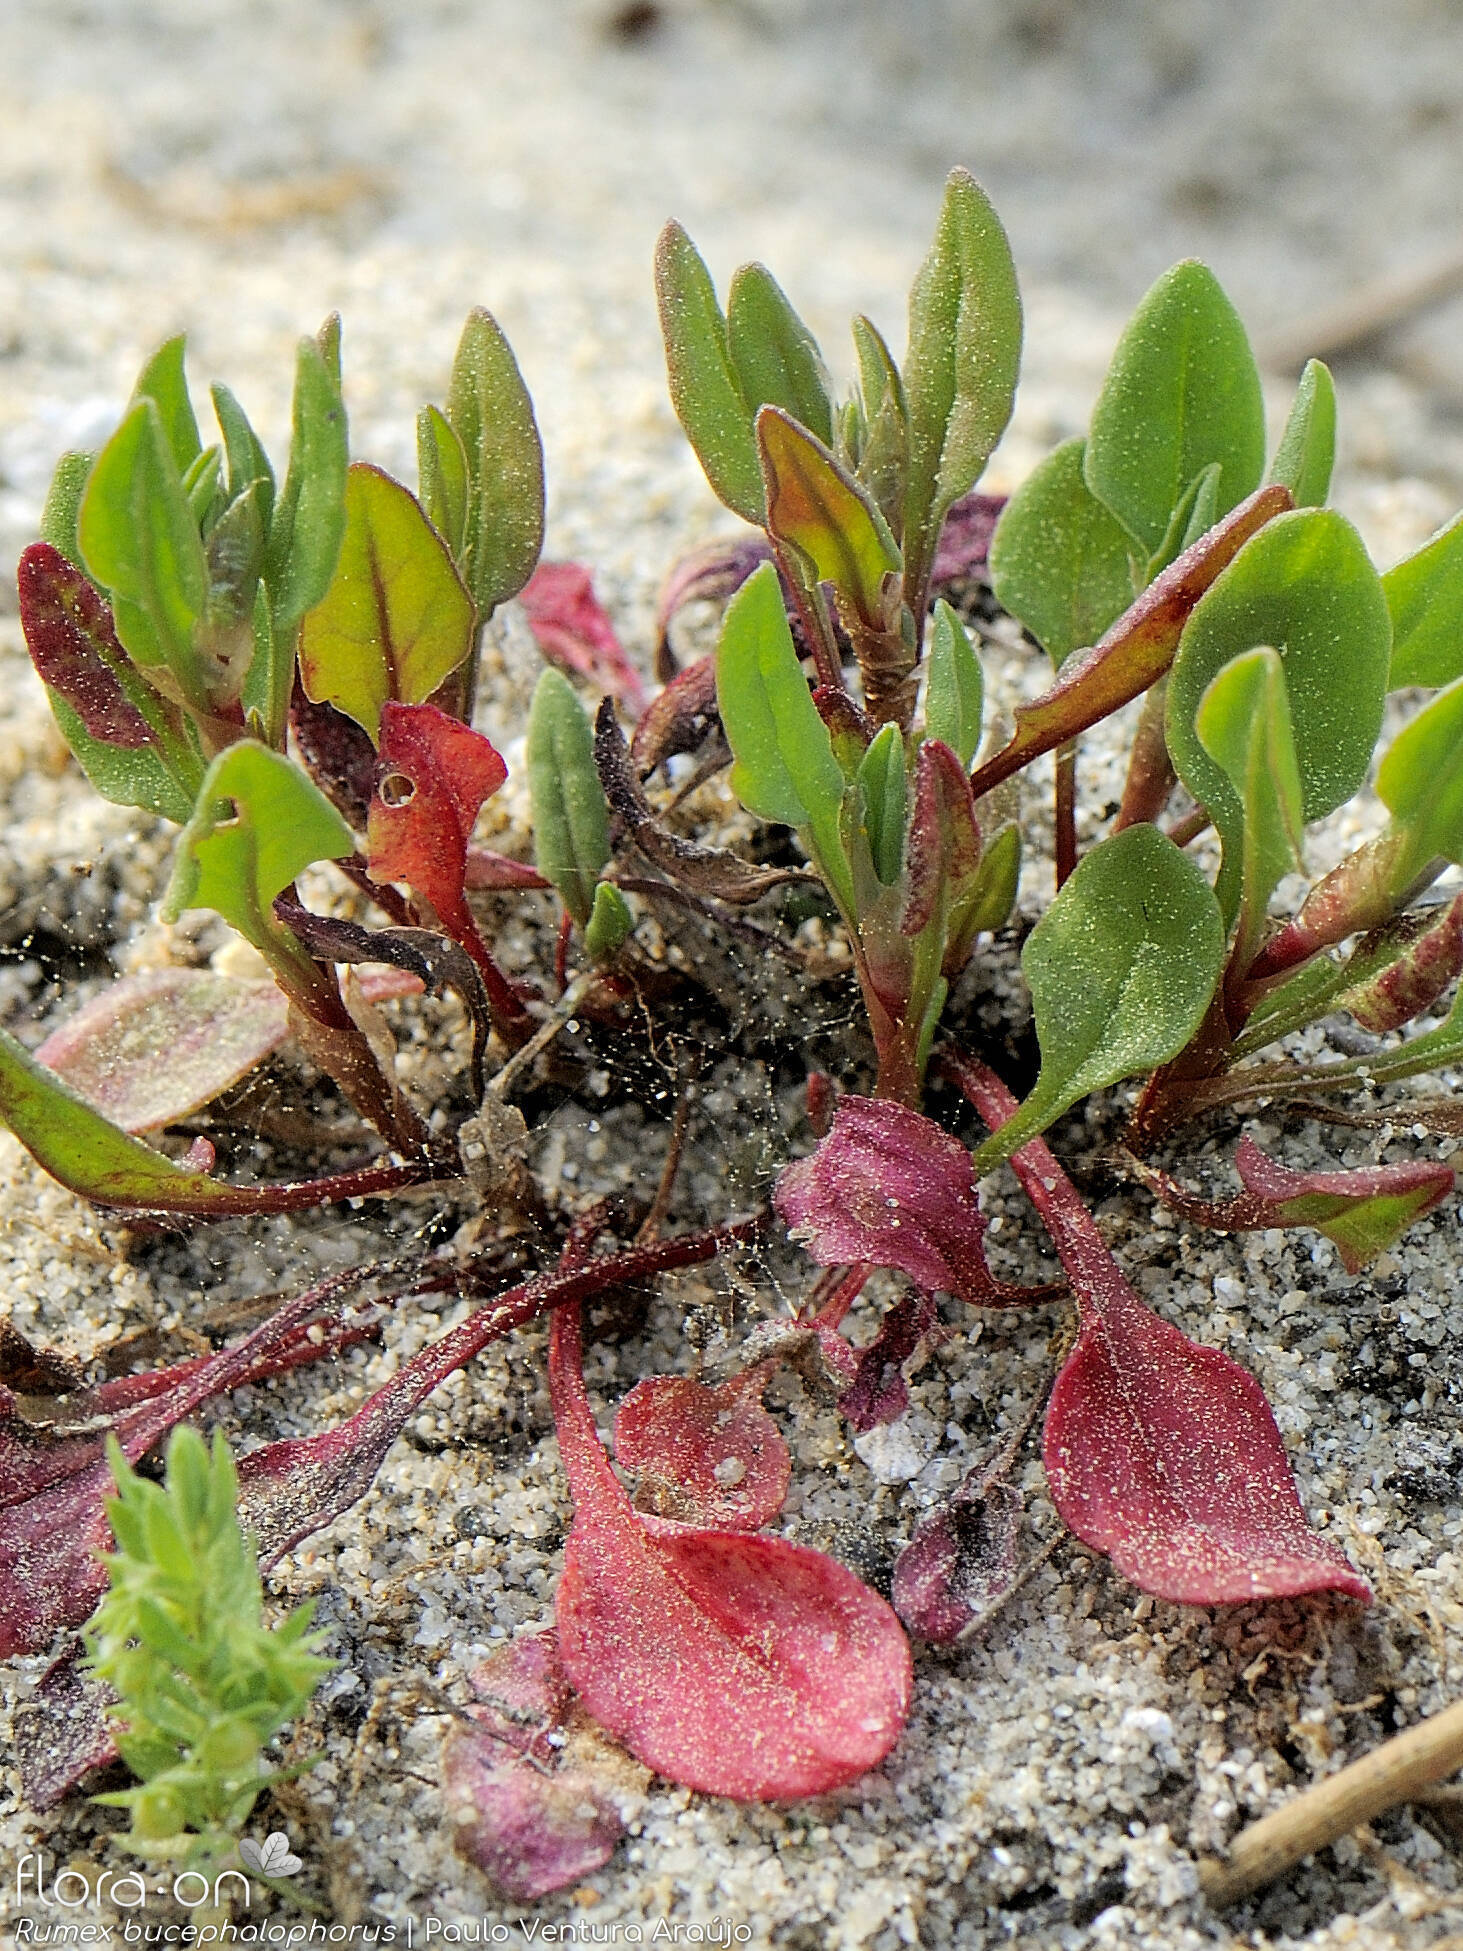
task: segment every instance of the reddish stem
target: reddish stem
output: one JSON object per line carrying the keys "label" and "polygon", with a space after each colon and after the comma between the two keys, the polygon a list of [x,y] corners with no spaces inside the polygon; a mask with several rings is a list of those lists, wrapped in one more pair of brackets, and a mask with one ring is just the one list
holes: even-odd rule
{"label": "reddish stem", "polygon": [[1058,749],[1055,761],[1055,880],[1058,892],[1075,870],[1077,862],[1076,813],[1076,740],[1070,740]]}

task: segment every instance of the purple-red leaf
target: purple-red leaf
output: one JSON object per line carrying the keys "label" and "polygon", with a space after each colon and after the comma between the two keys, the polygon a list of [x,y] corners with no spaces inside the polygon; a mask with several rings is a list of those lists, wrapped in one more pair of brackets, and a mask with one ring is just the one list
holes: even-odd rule
{"label": "purple-red leaf", "polygon": [[678,754],[696,750],[718,724],[715,655],[707,653],[673,676],[639,719],[631,743],[633,763],[643,779],[664,761]]}
{"label": "purple-red leaf", "polygon": [[89,1675],[82,1666],[86,1648],[78,1638],[45,1671],[33,1694],[15,1707],[13,1719],[14,1744],[25,1802],[32,1811],[43,1812],[58,1803],[90,1774],[117,1759],[115,1727],[107,1711],[117,1700],[112,1689]]}
{"label": "purple-red leaf", "polygon": [[21,554],[17,575],[22,626],[34,666],[46,685],[70,705],[91,737],[119,748],[135,750],[154,743],[154,735],[144,716],[127,697],[116,670],[128,662],[116,636],[110,609],[84,574],[48,543],[34,543]]}
{"label": "purple-red leaf", "polygon": [[938,1314],[929,1295],[902,1296],[885,1314],[874,1340],[857,1352],[858,1363],[852,1384],[839,1398],[839,1408],[857,1433],[898,1420],[908,1408],[909,1394],[904,1369],[921,1344],[938,1330]]}
{"label": "purple-red leaf", "polygon": [[367,1331],[354,1324],[328,1323],[313,1338],[308,1329],[324,1305],[367,1280],[375,1270],[364,1266],[299,1295],[244,1340],[215,1354],[145,1378],[118,1378],[75,1404],[87,1418],[82,1424],[52,1428],[26,1419],[10,1392],[0,1390],[0,1657],[43,1649],[61,1627],[77,1625],[87,1617],[107,1579],[99,1558],[109,1533],[103,1505],[114,1489],[103,1441],[107,1432],[116,1435],[129,1462],[135,1462],[186,1416],[218,1394],[333,1353]]}
{"label": "purple-red leaf", "polygon": [[[1105,1554],[1144,1591],[1182,1602],[1208,1605],[1333,1590],[1367,1602],[1372,1592],[1339,1551],[1308,1528],[1273,1414],[1257,1381],[1228,1356],[1193,1343],[1149,1310],[1127,1284],[1078,1195],[1045,1144],[1038,1138],[1020,1149],[1010,1161],[1050,1232],[1079,1304],[1079,1338],[1053,1389],[1044,1432],[1043,1455],[1053,1501],[1073,1533]],[[994,1129],[1015,1113],[1016,1101],[989,1069],[967,1058],[946,1057],[944,1069]]]}
{"label": "purple-red leaf", "polygon": [[780,1539],[692,1529],[637,1516],[605,1457],[581,1379],[578,1309],[570,1306],[555,1314],[550,1343],[550,1377],[560,1448],[576,1506],[556,1606],[563,1668],[591,1714],[649,1767],[686,1786],[747,1801],[818,1794],[854,1779],[883,1760],[898,1738],[908,1713],[912,1669],[908,1643],[890,1607],[833,1559]]}
{"label": "purple-red leaf", "polygon": [[775,1365],[765,1362],[713,1387],[688,1378],[655,1377],[640,1381],[620,1405],[614,1427],[614,1451],[620,1466],[640,1472],[639,1507],[661,1517],[728,1530],[757,1530],[771,1521],[785,1501],[791,1474],[790,1451],[760,1398]]}
{"label": "purple-red leaf", "polygon": [[283,1043],[288,1027],[288,1002],[272,980],[242,980],[202,969],[160,968],[122,978],[91,1001],[42,1043],[34,1055],[120,1128],[131,1133],[156,1129],[192,1114],[251,1071]]}
{"label": "purple-red leaf", "polygon": [[983,1463],[971,1471],[956,1490],[923,1521],[896,1560],[892,1592],[893,1607],[909,1629],[928,1641],[947,1645],[1012,1587],[1017,1575],[1016,1545],[1022,1503],[1017,1490]]}
{"label": "purple-red leaf", "polygon": [[972,579],[988,580],[988,559],[990,542],[1007,497],[972,491],[952,505],[945,518],[931,571],[930,588],[932,596],[942,594],[947,585],[964,583]]}
{"label": "purple-red leaf", "polygon": [[571,674],[585,677],[637,715],[646,707],[643,682],[621,646],[609,618],[595,596],[590,573],[579,564],[541,561],[518,596],[545,661]]}
{"label": "purple-red leaf", "polygon": [[763,535],[745,536],[707,543],[683,556],[673,566],[658,597],[656,621],[657,647],[656,674],[669,686],[675,675],[676,665],[670,642],[670,626],[680,609],[691,602],[704,601],[724,605],[759,566],[771,558],[771,546]]}
{"label": "purple-red leaf", "polygon": [[1203,1225],[1223,1232],[1303,1226],[1319,1231],[1337,1245],[1348,1273],[1358,1272],[1417,1219],[1433,1209],[1455,1189],[1455,1170],[1447,1164],[1422,1162],[1336,1171],[1296,1171],[1278,1164],[1246,1136],[1237,1149],[1235,1166],[1246,1192],[1235,1200],[1213,1204],[1185,1193],[1168,1175],[1140,1166],[1140,1176],[1163,1202]]}
{"label": "purple-red leaf", "polygon": [[447,1737],[442,1754],[442,1789],[458,1852],[479,1867],[510,1902],[530,1902],[583,1878],[607,1862],[624,1830],[612,1793],[614,1757],[600,1734],[573,1712],[573,1697],[560,1665],[553,1631],[519,1637],[475,1669],[468,1679],[478,1701]]}
{"label": "purple-red leaf", "polygon": [[831,1130],[813,1154],[783,1170],[774,1195],[776,1210],[821,1265],[866,1261],[902,1271],[929,1293],[945,1291],[975,1305],[996,1305],[1013,1296],[993,1279],[985,1262],[982,1242],[986,1223],[979,1209],[968,1151],[923,1115],[893,1102],[846,1095],[839,1098]]}
{"label": "purple-red leaf", "polygon": [[[1377,1034],[1395,1030],[1430,1009],[1451,982],[1463,971],[1463,895],[1458,895],[1439,914],[1403,916],[1392,928],[1407,931],[1410,937],[1395,958],[1367,981],[1360,982],[1337,999],[1337,1007],[1347,1009],[1362,1027]],[[1358,945],[1357,960],[1365,956],[1374,944],[1370,938]]]}
{"label": "purple-red leaf", "polygon": [[[916,764],[914,806],[907,842],[908,897],[900,926],[903,935],[915,937],[928,925],[944,899],[949,917],[956,918],[975,887],[982,859],[982,837],[968,778],[954,750],[936,739],[921,744]],[[968,957],[968,944],[960,964]]]}

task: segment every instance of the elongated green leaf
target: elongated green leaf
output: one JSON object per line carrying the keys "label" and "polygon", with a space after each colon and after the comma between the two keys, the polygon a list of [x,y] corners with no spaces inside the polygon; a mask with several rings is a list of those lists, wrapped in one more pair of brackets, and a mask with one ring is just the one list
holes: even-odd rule
{"label": "elongated green leaf", "polygon": [[354,463],[349,470],[345,497],[346,527],[334,575],[324,598],[305,616],[298,641],[301,681],[312,702],[329,702],[361,725],[375,743],[379,742],[381,709],[385,702],[424,703],[470,653],[475,619],[474,605],[454,566],[448,548],[408,489],[368,463]]}
{"label": "elongated green leaf", "polygon": [[7,1033],[0,1029],[0,1117],[44,1169],[67,1188],[102,1205],[201,1214],[255,1211],[258,1207],[259,1188],[227,1186],[182,1169],[144,1143],[122,1131],[31,1056]]}
{"label": "elongated green leaf", "polygon": [[828,729],[812,701],[788,627],[779,580],[772,564],[764,564],[740,589],[727,610],[717,654],[717,694],[721,719],[735,759],[730,785],[744,806],[757,817],[788,825],[813,835],[821,868],[836,896],[852,911],[852,890],[837,824],[845,785]]}
{"label": "elongated green leaf", "polygon": [[597,880],[610,857],[608,810],[594,759],[592,726],[567,677],[551,666],[540,674],[530,710],[526,754],[534,834],[535,861],[540,873],[556,888],[567,910],[582,929],[588,925],[595,904]]}
{"label": "elongated green leaf", "polygon": [[79,509],[96,456],[90,453],[71,451],[62,455],[55,467],[42,511],[39,528],[40,539],[53,547],[75,567],[84,571],[78,535]]}
{"label": "elongated green leaf", "polygon": [[118,637],[133,660],[143,668],[165,667],[180,693],[190,702],[206,708],[205,685],[193,649],[193,634],[208,597],[207,571],[203,548],[156,404],[149,398],[138,400],[102,451],[90,473],[78,516],[78,539],[88,573],[110,593]]}
{"label": "elongated green leaf", "polygon": [[707,268],[682,226],[672,221],[662,230],[655,253],[655,283],[672,404],[713,490],[729,509],[756,525],[763,523],[763,485],[750,408],[730,352],[727,327]]}
{"label": "elongated green leaf", "polygon": [[595,887],[591,912],[584,930],[584,947],[591,961],[601,963],[610,961],[634,929],[634,916],[625,898],[611,881],[599,881]]}
{"label": "elongated green leaf", "polygon": [[1463,685],[1460,681],[1441,693],[1404,728],[1385,753],[1377,774],[1377,791],[1405,838],[1389,877],[1394,892],[1402,894],[1425,863],[1438,856],[1463,862]]}
{"label": "elongated green leaf", "polygon": [[462,564],[466,543],[470,486],[466,456],[462,443],[446,418],[435,406],[423,406],[417,418],[417,443],[419,478],[419,497],[424,511],[451,551],[455,563]]}
{"label": "elongated green leaf", "polygon": [[348,462],[348,429],[338,378],[315,339],[303,339],[297,349],[290,457],[284,485],[274,504],[263,572],[271,620],[266,655],[256,655],[245,683],[242,703],[271,746],[282,743],[295,670],[296,642],[301,618],[324,597],[334,573],[345,529],[345,493]]}
{"label": "elongated green leaf", "polygon": [[1010,417],[1019,367],[1022,324],[1021,305],[1008,241],[989,201],[967,171],[956,168],[949,176],[932,246],[912,288],[909,303],[909,338],[904,377],[909,417],[909,452],[904,534],[908,586],[922,591],[946,510],[973,486]]}
{"label": "elongated green leaf", "polygon": [[200,536],[206,536],[225,504],[220,482],[223,456],[219,446],[212,446],[198,454],[183,476],[183,489]]}
{"label": "elongated green leaf", "polygon": [[1328,368],[1318,360],[1310,359],[1303,370],[1293,404],[1267,479],[1289,486],[1297,506],[1324,506],[1334,463],[1336,418],[1334,385]]}
{"label": "elongated green leaf", "polygon": [[1283,664],[1275,650],[1265,646],[1236,657],[1215,676],[1202,696],[1194,724],[1200,743],[1228,777],[1241,812],[1240,828],[1220,827],[1226,855],[1219,893],[1222,908],[1230,908],[1237,896],[1244,916],[1240,932],[1247,943],[1255,939],[1270,896],[1285,874],[1302,866],[1302,796]]}
{"label": "elongated green leaf", "polygon": [[1258,485],[1264,464],[1264,413],[1258,372],[1243,325],[1211,272],[1203,264],[1186,260],[1163,275],[1144,298],[1121,336],[1093,414],[1085,461],[1087,484],[1151,556],[1161,548],[1175,506],[1191,482],[1212,462],[1222,467],[1216,512],[1223,515]]}
{"label": "elongated green leaf", "polygon": [[1134,593],[1129,540],[1124,529],[1087,486],[1082,469],[1086,443],[1079,437],[1059,445],[1027,478],[1003,509],[989,548],[989,568],[996,599],[1030,631],[1059,668],[1074,648],[1094,644],[1132,601]]}
{"label": "elongated green leaf", "polygon": [[866,317],[856,316],[851,324],[860,370],[862,428],[856,473],[885,517],[896,540],[902,535],[909,446],[909,415],[902,377],[883,337]]}
{"label": "elongated green leaf", "polygon": [[927,665],[925,709],[925,736],[943,742],[956,752],[963,767],[968,769],[980,740],[983,715],[983,674],[978,658],[962,623],[944,598],[936,601]]}
{"label": "elongated green leaf", "polygon": [[532,406],[513,353],[495,319],[485,310],[476,307],[467,319],[454,359],[445,416],[463,446],[469,486],[462,555],[462,575],[483,619],[500,603],[521,591],[532,574],[542,548],[544,517],[544,480],[542,448]]}
{"label": "elongated green leaf", "polygon": [[210,389],[214,412],[223,439],[227,470],[227,496],[232,503],[258,483],[257,498],[264,530],[268,534],[272,524],[276,483],[273,469],[268,456],[237,399],[226,385],[216,384]]}
{"label": "elongated green leaf", "polygon": [[875,872],[886,887],[897,881],[902,867],[907,816],[907,792],[904,742],[895,725],[886,724],[870,745],[859,768],[858,781],[865,825]]}
{"label": "elongated green leaf", "polygon": [[1021,961],[1031,995],[1042,1059],[1038,1083],[1013,1118],[981,1146],[975,1155],[976,1172],[989,1171],[1081,1098],[1125,1078],[1151,1069],[1179,1054],[1199,1027],[1216,987],[1223,961],[1226,935],[1217,902],[1198,867],[1154,827],[1139,823],[1103,842],[1082,860],[1026,942]]}
{"label": "elongated green leaf", "polygon": [[151,398],[158,408],[164,433],[175,464],[180,474],[185,474],[199,455],[201,440],[188,389],[184,367],[185,337],[180,334],[169,340],[152,356],[139,375],[132,397],[133,403],[143,398]]}
{"label": "elongated green leaf", "polygon": [[1217,513],[1219,481],[1221,470],[1217,463],[1210,463],[1189,485],[1175,507],[1162,543],[1147,565],[1147,576],[1150,581],[1156,577],[1214,525]]}
{"label": "elongated green leaf", "polygon": [[1381,579],[1394,631],[1388,687],[1448,685],[1463,673],[1463,518],[1461,514],[1434,536],[1423,547],[1388,571]]}
{"label": "elongated green leaf", "polygon": [[766,493],[766,525],[770,534],[790,547],[807,568],[811,583],[832,582],[841,606],[872,628],[883,628],[888,605],[884,581],[899,570],[901,556],[877,507],[820,441],[774,406],[758,412],[756,428]]}
{"label": "elongated green leaf", "polygon": [[1194,727],[1200,699],[1224,663],[1256,646],[1272,645],[1283,664],[1306,822],[1322,817],[1352,795],[1364,780],[1381,725],[1391,629],[1380,581],[1354,528],[1334,511],[1307,509],[1279,515],[1252,537],[1196,605],[1184,628],[1168,680],[1166,737],[1176,769],[1193,796],[1210,811],[1222,833],[1239,833],[1244,820],[1239,798],[1227,775],[1204,748]]}
{"label": "elongated green leaf", "polygon": [[726,317],[728,352],[748,408],[753,413],[766,403],[779,407],[829,447],[833,439],[833,419],[828,376],[816,341],[765,266],[754,262],[740,267],[730,282]]}
{"label": "elongated green leaf", "polygon": [[172,920],[189,907],[211,907],[256,946],[275,943],[278,931],[271,914],[272,902],[305,867],[318,860],[345,857],[355,850],[354,836],[330,803],[293,761],[249,739],[228,746],[209,766],[193,816],[180,837],[172,879],[162,907],[164,918]]}

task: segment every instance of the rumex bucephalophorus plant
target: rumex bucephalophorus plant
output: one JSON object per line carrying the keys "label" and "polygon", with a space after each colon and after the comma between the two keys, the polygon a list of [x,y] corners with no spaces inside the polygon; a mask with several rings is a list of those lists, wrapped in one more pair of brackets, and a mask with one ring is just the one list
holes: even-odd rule
{"label": "rumex bucephalophorus plant", "polygon": [[[559,1262],[504,1291],[483,1248],[425,1258],[392,1296],[453,1290],[484,1303],[336,1428],[246,1455],[239,1502],[265,1564],[358,1498],[415,1406],[489,1342],[549,1310],[553,1406],[575,1509],[553,1635],[515,1641],[449,1745],[445,1779],[466,1847],[511,1892],[534,1896],[605,1859],[618,1829],[586,1758],[566,1762],[562,1728],[587,1717],[672,1780],[747,1799],[812,1793],[852,1778],[890,1752],[909,1709],[910,1650],[896,1613],[833,1560],[765,1533],[788,1488],[788,1451],[760,1397],[777,1360],[814,1361],[856,1429],[902,1414],[905,1366],[936,1327],[935,1295],[993,1308],[1052,1298],[996,1280],[985,1263],[978,1180],[1009,1160],[1054,1239],[1079,1323],[1047,1406],[1042,1454],[1059,1517],[1149,1592],[1197,1604],[1369,1587],[1302,1513],[1273,1415],[1249,1373],[1160,1320],[1128,1286],[1041,1134],[1088,1096],[1133,1078],[1132,1167],[1184,1214],[1221,1227],[1318,1227],[1355,1268],[1453,1188],[1447,1165],[1295,1173],[1243,1142],[1240,1198],[1208,1206],[1136,1156],[1206,1107],[1403,1078],[1463,1058],[1463,1008],[1359,1061],[1316,1066],[1265,1052],[1339,1010],[1380,1036],[1435,1013],[1463,965],[1463,900],[1427,896],[1463,844],[1463,518],[1383,577],[1327,497],[1336,419],[1330,374],[1311,362],[1269,464],[1259,376],[1240,320],[1205,267],[1181,263],[1148,292],[1121,338],[1085,435],[1063,442],[1004,505],[976,487],[1013,408],[1022,314],[1005,233],[975,182],[956,171],[913,291],[902,366],[869,320],[854,320],[857,381],[839,398],[812,337],[764,267],[742,267],[723,306],[690,239],[669,225],[655,262],[672,400],[715,492],[750,528],[673,572],[662,615],[708,595],[726,605],[717,650],[680,668],[663,640],[652,702],[577,566],[540,563],[543,467],[533,414],[509,348],[486,312],[468,320],[442,409],[420,414],[418,493],[348,453],[336,324],[299,347],[291,449],[282,487],[233,395],[213,389],[219,442],[203,444],[174,340],[148,363],[123,422],[99,455],[66,456],[19,580],[24,631],[65,737],[96,787],[181,828],[164,914],[211,907],[263,958],[258,981],[174,968],[121,982],[32,1054],[0,1034],[0,1112],[47,1171],[107,1209],[182,1222],[273,1212],[441,1182],[533,1211]],[[774,925],[788,883],[819,884],[855,969],[873,1046],[865,1092],[808,1076],[818,1149],[782,1172],[772,1205],[824,1267],[792,1325],[722,1383],[646,1380],[620,1406],[615,1452],[642,1480],[634,1509],[594,1433],[579,1363],[583,1301],[663,1269],[706,1262],[771,1223],[767,1210],[662,1241],[663,1199],[631,1245],[603,1252],[611,1210],[557,1211],[532,1183],[512,1094],[576,1012],[598,1011],[614,1037],[645,1035],[664,990],[640,918],[661,897],[733,931],[759,901]],[[248,1338],[197,1364],[78,1392],[98,1433],[54,1458],[13,1406],[0,1454],[6,1649],[35,1650],[89,1615],[102,1585],[103,1429],[134,1462],[211,1395],[347,1346],[371,1330],[344,1300],[381,1273],[367,1267],[293,1300]],[[380,1136],[385,1153],[311,1182],[241,1186],[215,1178],[206,1139],[179,1162],[139,1136],[182,1121],[291,1036]],[[1021,948],[1041,1068],[1019,1103],[984,1057],[941,1038],[950,990],[1014,911],[1023,843],[1009,781],[1054,753],[1057,892]],[[907,1544],[893,1583],[899,1618],[927,1639],[956,1639],[1016,1577],[1010,1488],[998,1470],[962,1486]],[[534,865],[476,846],[473,826],[507,767],[471,718],[485,627],[518,594],[547,660],[525,729]],[[369,997],[426,986],[463,999],[472,1104],[453,1128],[399,1089]],[[982,662],[950,592],[981,578],[1053,662],[1052,684],[987,730]],[[797,858],[769,864],[678,830],[656,780],[683,753],[706,779],[723,766],[746,815],[795,835]],[[1307,827],[1349,801],[1371,775],[1389,689],[1428,693],[1375,767],[1385,826],[1298,897]],[[533,984],[505,975],[469,891],[560,899],[558,954]],[[1082,735],[1136,704],[1122,804],[1080,858],[1076,812]],[[875,1267],[908,1280],[869,1347],[851,1348],[839,1325]],[[973,1155],[921,1108],[932,1070],[965,1095],[990,1129]],[[357,912],[314,912],[295,883],[333,861]],[[54,1769],[36,1792],[62,1792],[91,1755]],[[573,678],[605,694],[592,724]]]}

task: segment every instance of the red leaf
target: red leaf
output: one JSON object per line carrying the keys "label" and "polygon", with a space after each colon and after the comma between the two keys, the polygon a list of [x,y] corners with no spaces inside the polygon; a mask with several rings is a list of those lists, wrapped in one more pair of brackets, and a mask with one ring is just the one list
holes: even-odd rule
{"label": "red leaf", "polygon": [[88,1775],[118,1758],[114,1727],[107,1710],[118,1698],[111,1688],[91,1677],[82,1666],[86,1647],[74,1638],[65,1651],[49,1666],[30,1697],[19,1702],[13,1712],[13,1735],[24,1800],[32,1811],[43,1812],[59,1802]]}
{"label": "red leaf", "polygon": [[654,1377],[638,1383],[620,1405],[614,1428],[614,1452],[621,1466],[641,1472],[640,1507],[662,1517],[731,1530],[756,1530],[771,1522],[785,1501],[791,1473],[791,1454],[774,1421],[760,1401],[775,1364],[765,1362],[715,1387],[686,1378]]}
{"label": "red leaf", "polygon": [[928,1292],[948,1292],[974,1305],[996,1305],[1017,1295],[994,1280],[985,1263],[982,1243],[986,1223],[979,1210],[968,1151],[955,1139],[919,1113],[889,1101],[845,1095],[838,1100],[831,1131],[811,1156],[784,1169],[774,1193],[775,1208],[821,1265],[864,1261],[901,1270]]}
{"label": "red leaf", "polygon": [[458,1851],[484,1871],[508,1900],[530,1903],[593,1872],[609,1859],[624,1829],[611,1795],[608,1767],[595,1768],[595,1748],[607,1745],[590,1730],[571,1730],[572,1694],[559,1664],[555,1634],[545,1631],[520,1637],[475,1669],[468,1680],[480,1703],[467,1709],[468,1723],[453,1728],[444,1744],[442,1759],[443,1792]]}
{"label": "red leaf", "polygon": [[877,1426],[897,1421],[908,1408],[910,1398],[903,1368],[924,1340],[938,1330],[938,1316],[932,1300],[926,1294],[902,1297],[886,1312],[874,1340],[857,1352],[858,1364],[851,1386],[839,1397],[839,1408],[858,1434]]}
{"label": "red leaf", "polygon": [[676,666],[669,635],[670,625],[681,608],[694,601],[714,602],[723,605],[763,562],[771,558],[770,544],[763,535],[714,540],[681,557],[672,567],[658,597],[656,621],[656,675],[669,686],[675,677]]}
{"label": "red leaf", "polygon": [[[1105,1554],[1144,1591],[1185,1603],[1211,1604],[1334,1590],[1367,1602],[1372,1592],[1336,1547],[1311,1532],[1300,1504],[1278,1428],[1258,1382],[1228,1356],[1193,1343],[1149,1310],[1127,1284],[1075,1190],[1042,1140],[1030,1141],[1011,1163],[1051,1234],[1079,1304],[1081,1333],[1052,1391],[1042,1452],[1054,1503],[1073,1533]],[[946,1058],[944,1068],[994,1129],[1014,1114],[1017,1102],[988,1068],[966,1058]]]}
{"label": "red leaf", "polygon": [[518,597],[542,654],[551,665],[588,678],[637,716],[645,708],[643,680],[628,659],[602,606],[594,596],[591,575],[580,564],[541,562]]}
{"label": "red leaf", "polygon": [[922,743],[916,763],[914,809],[908,834],[908,896],[900,931],[909,938],[918,935],[934,916],[942,897],[953,911],[967,894],[979,871],[982,855],[982,836],[968,779],[954,750],[936,739]]}
{"label": "red leaf", "polygon": [[48,543],[35,543],[25,549],[19,560],[17,576],[22,627],[34,666],[44,682],[70,705],[91,737],[120,748],[136,750],[154,743],[154,734],[139,710],[126,696],[113,667],[128,662],[117,639],[110,609],[84,574]]}
{"label": "red leaf", "polygon": [[506,764],[488,739],[430,704],[404,704],[388,700],[382,707],[378,774],[367,822],[368,872],[375,882],[404,882],[428,902],[445,931],[464,947],[478,965],[496,1021],[516,1033],[528,1025],[526,1012],[494,961],[467,906],[464,890],[469,843],[480,807],[507,779]]}
{"label": "red leaf", "polygon": [[747,1801],[818,1794],[854,1779],[883,1760],[898,1739],[908,1712],[912,1668],[908,1644],[890,1608],[833,1559],[779,1539],[691,1529],[636,1516],[599,1442],[582,1381],[577,1307],[557,1312],[550,1339],[550,1379],[561,1452],[576,1507],[556,1604],[563,1668],[590,1712],[646,1765],[686,1786]]}

